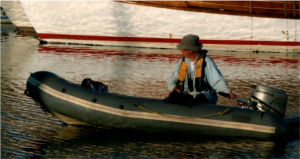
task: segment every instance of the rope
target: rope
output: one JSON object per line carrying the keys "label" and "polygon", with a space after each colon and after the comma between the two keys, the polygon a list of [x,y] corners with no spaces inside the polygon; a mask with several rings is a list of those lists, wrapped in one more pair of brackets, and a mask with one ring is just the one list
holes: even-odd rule
{"label": "rope", "polygon": [[156,114],[163,116],[174,118],[186,119],[193,118],[202,118],[214,116],[220,115],[224,115],[229,109],[229,108],[226,109],[222,112],[220,112],[213,114],[201,116],[187,117],[176,116],[172,115],[162,114],[158,112],[148,109],[140,105],[141,104],[134,103],[135,106],[140,108],[146,111]]}

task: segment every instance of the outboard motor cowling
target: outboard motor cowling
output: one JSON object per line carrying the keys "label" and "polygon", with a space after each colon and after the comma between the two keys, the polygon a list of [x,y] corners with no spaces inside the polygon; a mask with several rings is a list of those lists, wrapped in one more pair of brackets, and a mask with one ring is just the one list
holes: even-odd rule
{"label": "outboard motor cowling", "polygon": [[278,89],[270,87],[265,86],[257,85],[252,96],[252,101],[257,103],[256,107],[261,111],[267,111],[271,112],[275,114],[281,118],[284,118],[285,114],[288,97],[288,96],[285,91]]}

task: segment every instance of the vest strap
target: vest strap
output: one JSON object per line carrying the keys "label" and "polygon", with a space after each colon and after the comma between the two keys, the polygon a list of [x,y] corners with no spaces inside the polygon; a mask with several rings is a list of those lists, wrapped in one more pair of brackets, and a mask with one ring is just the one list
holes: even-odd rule
{"label": "vest strap", "polygon": [[204,63],[206,56],[206,52],[202,53],[198,56],[202,56],[198,58],[196,69],[195,85],[195,87],[197,92],[198,92],[202,91],[200,90],[203,89],[203,83]]}

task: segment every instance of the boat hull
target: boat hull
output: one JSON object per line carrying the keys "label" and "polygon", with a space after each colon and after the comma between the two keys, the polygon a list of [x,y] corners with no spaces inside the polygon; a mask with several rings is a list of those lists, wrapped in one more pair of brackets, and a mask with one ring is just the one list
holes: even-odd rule
{"label": "boat hull", "polygon": [[[27,89],[31,97],[51,113],[67,123],[74,124],[86,124],[115,129],[138,130],[148,132],[177,133],[182,134],[210,135],[219,136],[237,136],[241,137],[270,138],[283,137],[289,134],[291,129],[284,121],[272,113],[256,111],[234,107],[228,107],[218,105],[202,104],[190,108],[185,106],[167,103],[162,100],[127,96],[108,93],[98,93],[69,82],[52,73],[43,71],[32,74],[27,81]],[[224,115],[204,116],[214,114],[225,111]],[[134,106],[138,103],[141,107]]]}
{"label": "boat hull", "polygon": [[267,18],[227,15],[169,9],[131,4],[111,1],[66,1],[60,2],[56,1],[52,2],[42,1],[21,1],[22,5],[28,17],[42,40],[52,43],[59,43],[105,45],[125,46],[159,48],[170,48],[175,49],[177,44],[184,35],[189,34],[195,34],[200,36],[200,40],[204,45],[204,49],[212,50],[245,51],[286,52],[299,52],[300,23],[298,19],[289,19]]}

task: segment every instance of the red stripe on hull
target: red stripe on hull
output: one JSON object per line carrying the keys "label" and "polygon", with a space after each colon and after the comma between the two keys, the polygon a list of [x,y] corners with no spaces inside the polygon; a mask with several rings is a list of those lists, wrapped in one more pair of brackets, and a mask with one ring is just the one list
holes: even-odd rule
{"label": "red stripe on hull", "polygon": [[[80,35],[58,34],[57,34],[56,34],[39,33],[39,37],[42,39],[56,39],[77,40],[86,40],[105,41],[109,41],[130,42],[148,42],[167,43],[180,43],[180,39],[160,38],[156,38],[136,37],[120,37],[104,36],[100,36]],[[264,41],[244,40],[205,40],[201,39],[200,42],[203,44],[209,44],[230,45],[257,45],[286,46],[300,46],[300,42],[277,41]]]}

